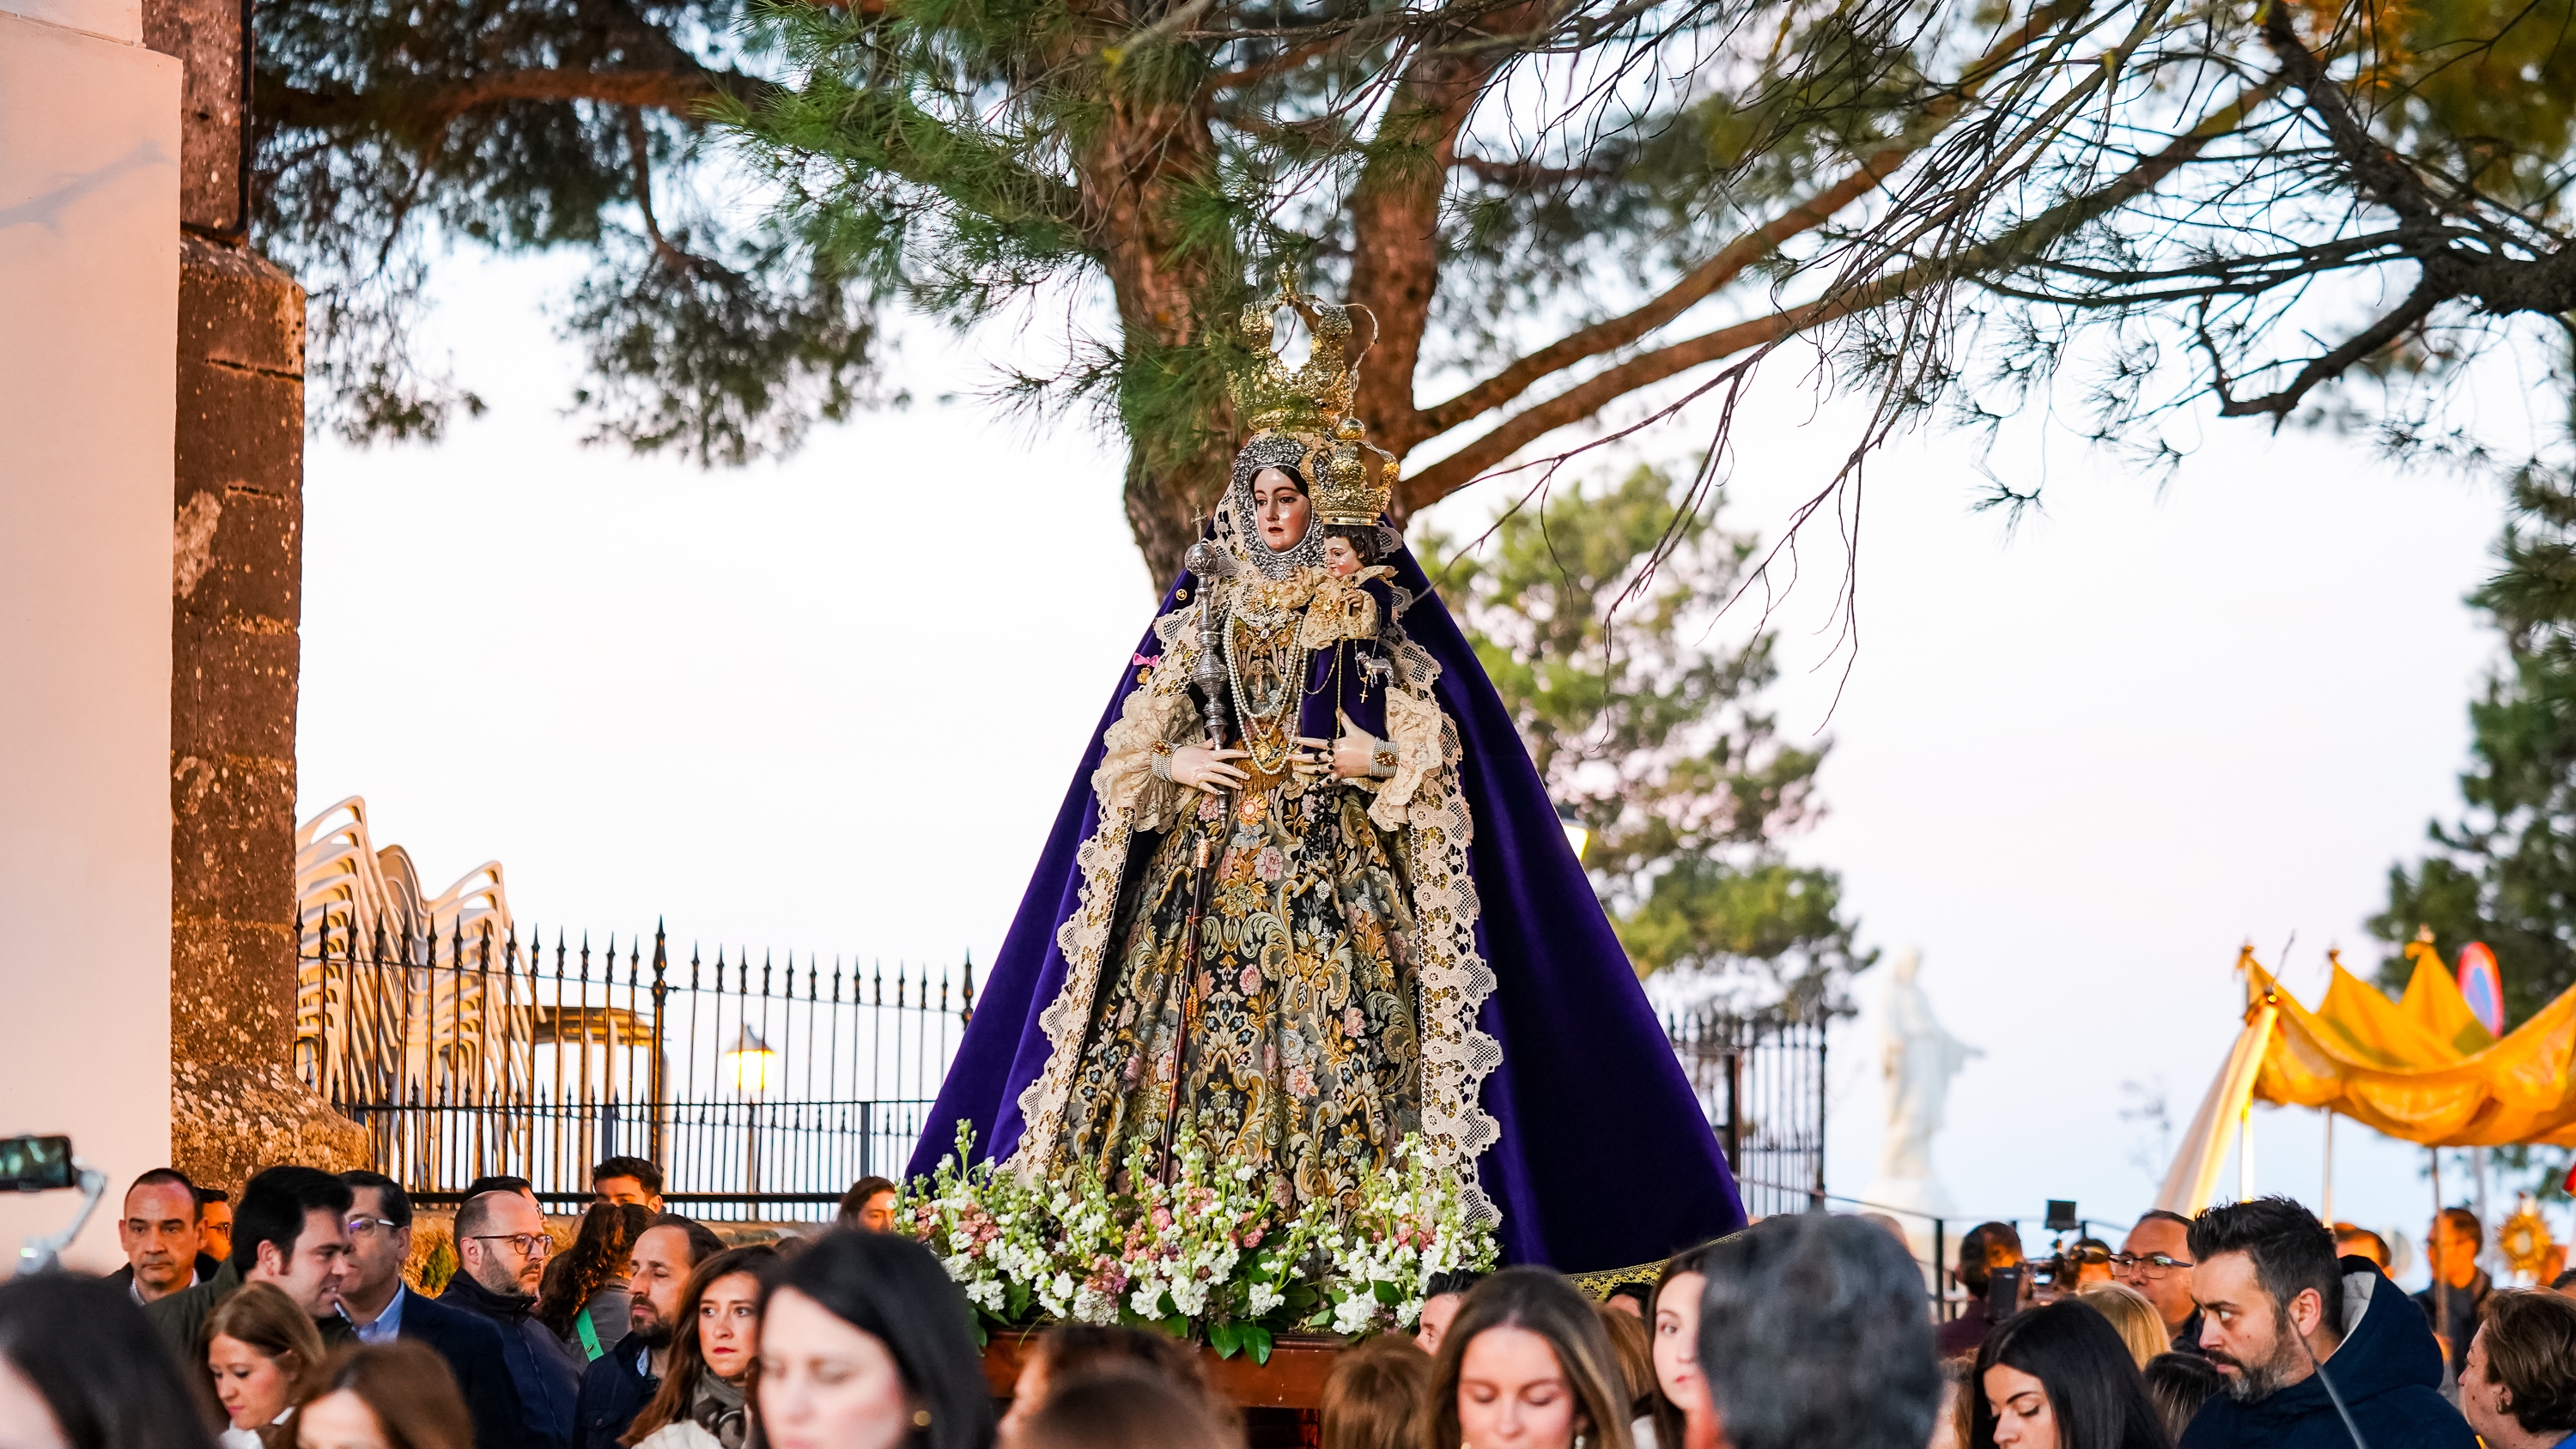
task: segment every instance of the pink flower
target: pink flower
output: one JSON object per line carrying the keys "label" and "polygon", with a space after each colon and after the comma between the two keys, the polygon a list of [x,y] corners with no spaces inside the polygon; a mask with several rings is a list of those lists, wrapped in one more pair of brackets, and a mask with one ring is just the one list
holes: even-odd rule
{"label": "pink flower", "polygon": [[1275,846],[1265,846],[1256,857],[1254,870],[1257,877],[1265,883],[1276,883],[1285,873],[1284,854]]}
{"label": "pink flower", "polygon": [[1257,966],[1247,965],[1239,975],[1238,984],[1243,995],[1250,996],[1257,992],[1262,981]]}
{"label": "pink flower", "polygon": [[1197,816],[1201,821],[1212,822],[1220,818],[1221,811],[1217,798],[1212,795],[1203,795],[1198,805]]}
{"label": "pink flower", "polygon": [[1317,1094],[1317,1087],[1309,1069],[1304,1063],[1298,1063],[1288,1071],[1286,1083],[1291,1094],[1298,1097],[1311,1097]]}
{"label": "pink flower", "polygon": [[1358,1040],[1364,1035],[1366,1024],[1365,1015],[1360,1008],[1353,1006],[1345,1010],[1342,1020],[1342,1024],[1347,1037],[1353,1040]]}
{"label": "pink flower", "polygon": [[1261,1243],[1263,1236],[1262,1230],[1257,1227],[1242,1237],[1242,1246],[1249,1248],[1257,1248]]}

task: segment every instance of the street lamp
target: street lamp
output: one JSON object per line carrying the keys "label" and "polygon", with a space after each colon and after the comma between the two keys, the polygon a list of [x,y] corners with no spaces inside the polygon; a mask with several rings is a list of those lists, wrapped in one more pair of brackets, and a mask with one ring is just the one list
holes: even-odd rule
{"label": "street lamp", "polygon": [[771,1086],[778,1070],[780,1056],[744,1023],[736,1046],[722,1054],[728,1078],[745,1100],[745,1192],[750,1195],[758,1192],[758,1141],[757,1098]]}
{"label": "street lamp", "polygon": [[777,1074],[779,1055],[745,1025],[741,1029],[737,1045],[722,1054],[728,1075],[735,1089],[746,1096],[756,1096],[768,1090]]}

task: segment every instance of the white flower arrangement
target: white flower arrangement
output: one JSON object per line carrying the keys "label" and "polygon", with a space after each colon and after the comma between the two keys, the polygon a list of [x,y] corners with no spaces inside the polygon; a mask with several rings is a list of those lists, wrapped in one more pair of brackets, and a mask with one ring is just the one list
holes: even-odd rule
{"label": "white flower arrangement", "polygon": [[1212,1163],[1192,1133],[1179,1134],[1166,1172],[1155,1172],[1155,1153],[1140,1146],[1125,1163],[1123,1192],[1086,1171],[1064,1181],[1034,1181],[989,1162],[960,1167],[971,1156],[972,1135],[961,1123],[956,1152],[903,1190],[899,1213],[979,1311],[979,1328],[1025,1328],[1051,1322],[1124,1323],[1204,1339],[1224,1357],[1243,1351],[1266,1363],[1275,1333],[1304,1330],[1355,1336],[1412,1326],[1432,1276],[1449,1270],[1489,1270],[1497,1258],[1490,1227],[1469,1221],[1457,1182],[1431,1165],[1416,1138],[1406,1138],[1387,1167],[1365,1174],[1344,1211],[1313,1202],[1292,1213],[1260,1186],[1261,1167],[1234,1158]]}

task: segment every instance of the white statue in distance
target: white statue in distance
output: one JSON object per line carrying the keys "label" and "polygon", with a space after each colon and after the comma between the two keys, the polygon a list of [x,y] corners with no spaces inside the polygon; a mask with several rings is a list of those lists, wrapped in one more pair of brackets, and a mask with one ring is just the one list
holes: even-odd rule
{"label": "white statue in distance", "polygon": [[1883,1000],[1880,1034],[1881,1065],[1886,1091],[1886,1127],[1876,1179],[1861,1196],[1871,1204],[1908,1211],[1897,1215],[1918,1258],[1929,1259],[1932,1253],[1931,1224],[1927,1216],[1955,1217],[1957,1207],[1939,1181],[1932,1161],[1932,1140],[1943,1124],[1945,1102],[1952,1078],[1983,1051],[1956,1039],[1941,1026],[1918,979],[1921,955],[1910,946],[1896,956]]}

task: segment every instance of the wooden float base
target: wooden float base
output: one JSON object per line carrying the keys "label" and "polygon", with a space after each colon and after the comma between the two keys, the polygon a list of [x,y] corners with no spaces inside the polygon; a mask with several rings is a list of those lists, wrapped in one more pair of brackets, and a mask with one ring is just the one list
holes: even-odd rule
{"label": "wooden float base", "polygon": [[[1197,1348],[1209,1385],[1243,1411],[1249,1449],[1312,1449],[1320,1443],[1320,1413],[1325,1385],[1344,1339],[1283,1337],[1276,1341],[1267,1364],[1257,1364],[1246,1354],[1224,1359],[1203,1345]],[[994,1334],[986,1347],[983,1360],[987,1382],[997,1400],[1011,1398],[1026,1351],[1035,1333]]]}

